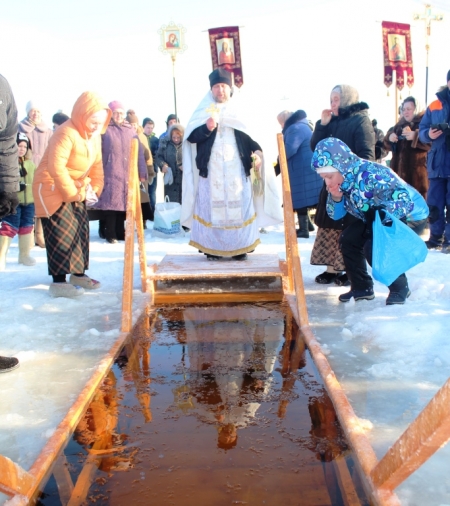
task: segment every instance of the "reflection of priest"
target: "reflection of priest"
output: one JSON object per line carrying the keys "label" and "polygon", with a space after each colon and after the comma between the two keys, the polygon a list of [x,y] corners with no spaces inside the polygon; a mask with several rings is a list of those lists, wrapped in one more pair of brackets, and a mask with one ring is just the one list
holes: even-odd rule
{"label": "reflection of priest", "polygon": [[[253,251],[260,241],[258,227],[276,224],[282,221],[281,205],[272,176],[273,170],[265,175],[261,146],[251,138],[239,112],[235,97],[231,98],[231,74],[223,69],[217,69],[209,75],[211,89],[196,109],[186,128],[183,146],[183,169],[182,224],[192,229],[190,244],[206,254],[209,259],[215,260],[221,257],[232,257],[237,260],[245,260],[248,252]],[[253,199],[250,173],[253,164],[265,182],[264,194]]]}
{"label": "reflection of priest", "polygon": [[[263,308],[244,309],[240,310],[236,308],[219,308],[220,317],[214,308],[210,308],[206,317],[203,308],[189,308],[184,311],[189,362],[189,389],[192,396],[196,416],[204,422],[215,425],[218,433],[217,443],[219,448],[230,449],[237,444],[237,429],[246,427],[253,419],[263,399],[268,392],[272,381],[271,374],[275,366],[277,349],[284,331],[283,320],[284,315],[277,311],[269,311]],[[267,321],[270,316],[271,325],[267,325]]]}
{"label": "reflection of priest", "polygon": [[234,53],[233,52],[226,41],[225,40],[222,44],[222,49],[219,54],[219,65],[227,64],[231,64],[235,63]]}

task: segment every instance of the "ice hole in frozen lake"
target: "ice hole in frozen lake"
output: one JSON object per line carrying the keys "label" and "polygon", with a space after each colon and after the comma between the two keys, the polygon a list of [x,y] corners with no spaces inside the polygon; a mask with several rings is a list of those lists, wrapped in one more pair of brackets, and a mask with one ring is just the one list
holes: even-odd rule
{"label": "ice hole in frozen lake", "polygon": [[[116,505],[148,503],[186,505],[273,504],[343,505],[346,491],[340,489],[340,475],[347,472],[353,493],[363,505],[367,504],[348,448],[332,405],[288,307],[278,303],[174,307],[160,308],[138,323],[92,401],[65,450],[66,466],[74,483],[83,480],[82,494],[77,503]],[[61,504],[55,474],[48,481],[39,500],[42,505],[55,506]]]}

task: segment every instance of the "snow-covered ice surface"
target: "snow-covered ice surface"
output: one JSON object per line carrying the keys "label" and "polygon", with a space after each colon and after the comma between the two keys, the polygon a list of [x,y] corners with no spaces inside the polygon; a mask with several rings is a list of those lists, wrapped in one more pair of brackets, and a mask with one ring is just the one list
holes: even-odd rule
{"label": "snow-covered ice surface", "polygon": [[[20,369],[0,376],[0,452],[26,469],[30,467],[104,355],[118,337],[120,325],[124,242],[112,245],[98,238],[96,222],[91,222],[90,275],[102,282],[102,287],[75,300],[50,298],[47,291],[49,282],[45,251],[37,248],[31,252],[38,262],[33,268],[17,265],[17,240],[12,243],[7,259],[7,270],[0,275],[2,299],[0,310],[1,323],[0,354],[17,356],[21,362]],[[449,256],[432,251],[425,262],[408,273],[412,295],[404,306],[384,306],[388,288],[375,282],[376,300],[344,304],[337,302],[337,295],[348,289],[316,284],[313,279],[324,268],[308,264],[315,233],[309,238],[299,240],[301,259],[311,325],[358,416],[368,421],[368,434],[379,459],[446,381],[450,370],[450,345],[449,341],[450,297]],[[450,504],[450,445],[438,452],[396,491],[404,505],[414,506]],[[160,261],[166,253],[197,253],[188,244],[189,237],[167,240],[152,238],[150,229],[145,232],[148,265]],[[273,253],[285,257],[283,227],[268,227],[268,233],[261,235],[262,243],[256,253]],[[134,318],[138,315],[147,297],[140,292],[137,251],[135,247]],[[0,505],[7,499],[0,494]]]}

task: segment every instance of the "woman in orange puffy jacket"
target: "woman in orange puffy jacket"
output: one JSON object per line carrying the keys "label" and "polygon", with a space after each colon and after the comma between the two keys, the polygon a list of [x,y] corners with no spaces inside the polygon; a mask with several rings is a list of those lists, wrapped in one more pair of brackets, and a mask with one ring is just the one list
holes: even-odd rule
{"label": "woman in orange puffy jacket", "polygon": [[[73,108],[71,118],[58,128],[50,139],[49,144],[34,176],[33,188],[36,216],[42,219],[46,244],[49,274],[53,277],[53,282],[50,286],[50,295],[57,297],[75,297],[83,294],[85,289],[98,289],[101,283],[85,275],[89,262],[89,225],[85,201],[95,201],[103,190],[103,172],[100,134],[104,132],[111,117],[111,112],[105,102],[96,93],[84,92],[78,99]],[[66,281],[66,274],[70,274],[69,282]]]}

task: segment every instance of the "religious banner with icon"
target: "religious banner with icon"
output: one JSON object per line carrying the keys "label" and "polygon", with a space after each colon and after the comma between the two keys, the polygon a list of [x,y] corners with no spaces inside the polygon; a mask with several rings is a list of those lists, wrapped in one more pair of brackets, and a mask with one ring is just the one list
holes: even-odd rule
{"label": "religious banner with icon", "polygon": [[409,89],[413,86],[414,82],[411,41],[410,25],[399,23],[384,21],[382,22],[383,44],[384,66],[384,83],[388,88],[392,85],[393,77],[393,70],[396,70],[396,87],[401,91],[405,84],[405,79],[404,74],[406,70],[406,83]]}
{"label": "religious banner with icon", "polygon": [[225,27],[208,29],[212,61],[213,70],[219,68],[224,68],[233,74],[234,78],[234,84],[240,88],[243,83],[243,78],[239,30],[239,26],[233,27]]}

